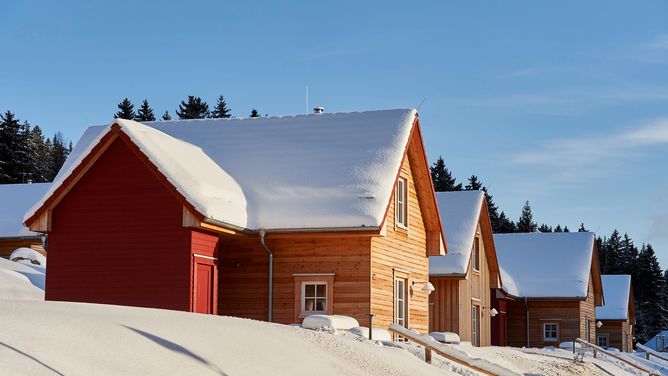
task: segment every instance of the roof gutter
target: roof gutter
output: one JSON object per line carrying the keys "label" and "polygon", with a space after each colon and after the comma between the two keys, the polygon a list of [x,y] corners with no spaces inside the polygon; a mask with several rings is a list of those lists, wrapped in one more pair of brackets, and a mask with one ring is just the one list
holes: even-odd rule
{"label": "roof gutter", "polygon": [[[325,227],[303,228],[281,228],[271,229],[271,233],[302,233],[325,232],[367,232],[371,235],[377,235],[381,232],[381,227],[366,226],[362,226],[356,227]],[[267,229],[258,229],[260,230],[246,228],[234,225],[221,221],[212,218],[206,217],[203,222],[236,231],[251,234],[259,233]]]}
{"label": "roof gutter", "polygon": [[268,286],[268,321],[272,323],[273,315],[272,313],[273,309],[273,253],[270,248],[266,245],[265,238],[266,232],[263,230],[259,230],[259,236],[260,242],[263,248],[267,253],[269,257]]}

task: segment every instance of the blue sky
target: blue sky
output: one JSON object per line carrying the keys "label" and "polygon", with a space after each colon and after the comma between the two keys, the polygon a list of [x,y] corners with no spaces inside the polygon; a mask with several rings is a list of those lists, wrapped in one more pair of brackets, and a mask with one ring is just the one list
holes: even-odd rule
{"label": "blue sky", "polygon": [[652,242],[664,267],[668,267],[668,75],[668,3],[661,1],[626,2],[610,1],[361,2],[209,2],[96,2],[4,1],[0,3],[0,112],[9,109],[51,134],[57,131],[76,141],[87,125],[109,122],[118,102],[127,96],[137,104],[147,97],[156,113],[172,112],[187,94],[201,96],[211,104],[222,93],[236,116],[247,116],[252,107],[270,115],[304,113],[305,86],[309,85],[310,105],[321,104],[330,112],[418,106],[423,101],[420,117],[430,159],[443,155],[459,181],[477,173],[502,209],[517,219],[523,202],[529,199],[539,222],[576,228],[580,222],[606,236],[615,227],[628,232],[637,243]]}

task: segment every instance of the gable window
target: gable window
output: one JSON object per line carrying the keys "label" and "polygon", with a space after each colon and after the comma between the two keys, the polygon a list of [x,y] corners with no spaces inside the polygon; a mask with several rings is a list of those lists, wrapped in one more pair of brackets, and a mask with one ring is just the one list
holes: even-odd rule
{"label": "gable window", "polygon": [[558,341],[558,324],[556,323],[544,323],[543,326],[544,337],[543,338],[544,341]]}
{"label": "gable window", "polygon": [[600,347],[606,348],[609,346],[608,343],[609,336],[606,334],[604,335],[599,335],[597,338],[597,345]]}
{"label": "gable window", "polygon": [[300,273],[293,275],[295,282],[295,321],[301,321],[298,319],[314,314],[333,314],[333,295],[334,273]]}
{"label": "gable window", "polygon": [[408,228],[408,210],[407,197],[408,199],[407,190],[408,184],[405,178],[400,177],[397,182],[395,195],[396,197],[395,213],[396,219],[396,224],[400,227]]}
{"label": "gable window", "polygon": [[471,256],[472,260],[472,269],[479,272],[480,266],[479,247],[480,239],[478,236],[476,236],[473,243]]}

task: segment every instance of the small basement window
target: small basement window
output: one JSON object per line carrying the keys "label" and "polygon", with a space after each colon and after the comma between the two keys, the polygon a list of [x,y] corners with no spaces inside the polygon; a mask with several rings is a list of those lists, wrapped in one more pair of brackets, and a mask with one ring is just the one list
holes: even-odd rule
{"label": "small basement window", "polygon": [[558,324],[556,323],[544,323],[543,326],[544,337],[544,341],[558,341]]}
{"label": "small basement window", "polygon": [[396,197],[396,207],[395,212],[396,220],[396,224],[401,227],[408,228],[408,207],[407,200],[408,196],[407,191],[408,184],[406,179],[400,177],[397,182],[395,195]]}
{"label": "small basement window", "polygon": [[300,322],[303,317],[314,314],[333,314],[333,299],[334,273],[298,273],[293,274],[294,280],[294,318],[295,322]]}
{"label": "small basement window", "polygon": [[609,337],[606,333],[605,335],[599,335],[597,338],[597,345],[600,347],[607,348],[609,345],[609,340],[608,342]]}

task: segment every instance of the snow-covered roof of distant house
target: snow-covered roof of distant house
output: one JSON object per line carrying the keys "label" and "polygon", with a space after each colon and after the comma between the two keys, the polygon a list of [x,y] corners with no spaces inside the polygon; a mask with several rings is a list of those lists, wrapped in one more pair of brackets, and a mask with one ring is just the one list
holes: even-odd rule
{"label": "snow-covered roof of distant house", "polygon": [[207,219],[244,229],[283,229],[380,227],[384,216],[417,113],[412,109],[240,119],[210,119],[155,122],[145,124],[118,119],[108,126],[91,127],[84,133],[43,199],[27,212],[24,219],[29,220],[110,130],[115,123],[140,149],[186,200]]}
{"label": "snow-covered roof of distant house", "polygon": [[49,187],[50,183],[35,183],[33,184],[4,184],[0,185],[0,237],[18,237],[35,236],[40,234],[30,231],[23,223],[23,214],[42,197]]}
{"label": "snow-covered roof of distant house", "polygon": [[594,245],[594,234],[589,232],[570,232],[568,233],[527,233],[495,234],[494,239],[499,266],[503,283],[503,290],[512,296],[534,298],[587,298],[588,284],[591,270]]}
{"label": "snow-covered roof of distant house", "polygon": [[644,344],[644,346],[648,347],[653,350],[658,351],[663,351],[664,349],[668,349],[668,330],[663,330],[657,333],[657,334]]}
{"label": "snow-covered roof of distant house", "polygon": [[629,309],[629,304],[631,285],[631,275],[603,275],[601,276],[605,298],[605,305],[600,307],[596,307],[596,318],[603,320],[624,320],[628,319]]}
{"label": "snow-covered roof of distant house", "polygon": [[484,192],[477,190],[469,191],[447,192],[437,192],[436,195],[444,231],[446,235],[448,251],[446,256],[430,256],[429,261],[429,275],[463,275],[467,272],[476,230],[484,197]]}

